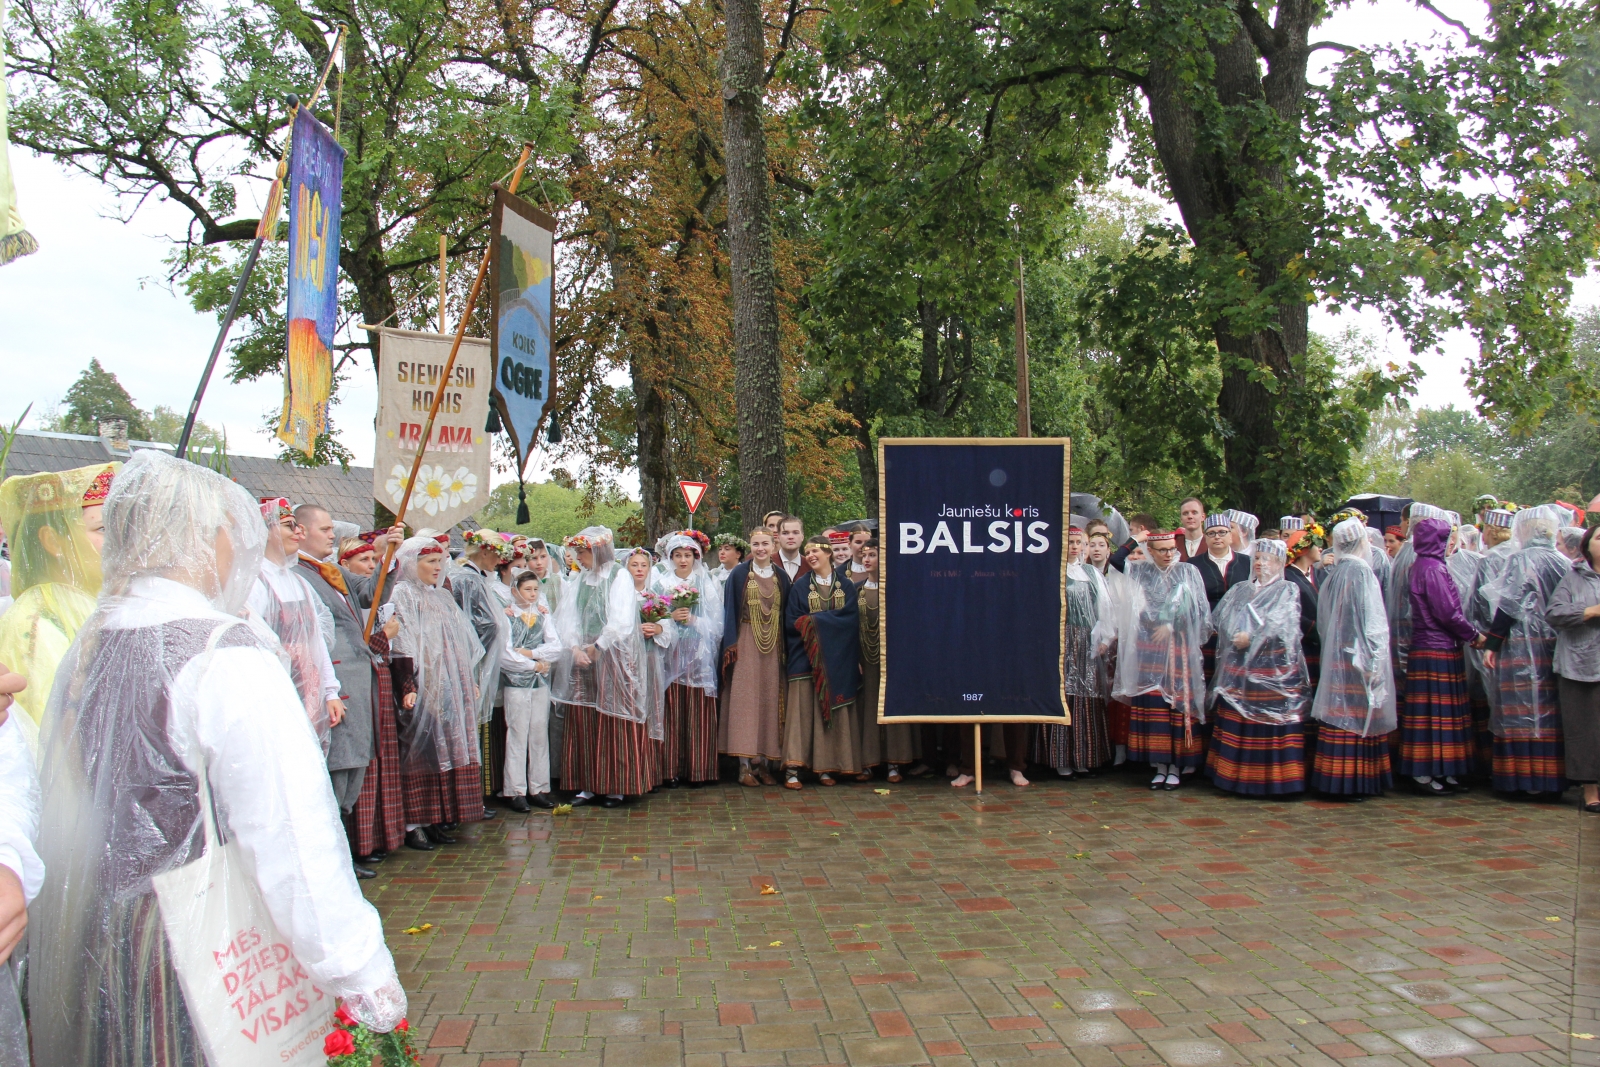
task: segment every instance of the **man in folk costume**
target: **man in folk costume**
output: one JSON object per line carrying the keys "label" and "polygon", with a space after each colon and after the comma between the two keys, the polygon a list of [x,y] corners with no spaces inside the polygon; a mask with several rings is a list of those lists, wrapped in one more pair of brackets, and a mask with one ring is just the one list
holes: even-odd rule
{"label": "man in folk costume", "polygon": [[214,801],[219,830],[238,855],[284,941],[322,992],[341,998],[348,1013],[375,1031],[390,1031],[404,1018],[406,1002],[377,914],[358,889],[320,746],[290,679],[258,631],[239,618],[261,562],[266,534],[258,506],[239,486],[203,467],[149,449],[128,462],[106,502],[105,590],[61,669],[71,680],[60,687],[44,740],[40,845],[47,874],[29,931],[32,1044],[38,1067],[96,1065],[199,1065],[206,1061],[177,976],[188,946],[169,941],[152,879],[201,859],[207,838],[204,809]]}
{"label": "man in folk costume", "polygon": [[506,645],[501,650],[506,730],[502,794],[511,810],[526,813],[536,806],[550,810],[556,805],[551,795],[548,718],[551,700],[548,680],[552,663],[559,657],[560,643],[536,574],[528,569],[519,575],[514,586],[510,631]]}
{"label": "man in folk costume", "polygon": [[27,688],[17,696],[15,712],[31,750],[37,755],[40,733],[58,664],[92,611],[101,586],[101,546],[103,538],[103,507],[119,464],[101,464],[89,467],[8,478],[0,487],[0,520],[11,547],[13,604],[0,618],[0,660],[28,681]]}
{"label": "man in folk costume", "polygon": [[[1186,560],[1198,570],[1205,588],[1208,612],[1214,611],[1228,590],[1234,586],[1251,580],[1251,562],[1248,554],[1232,551],[1232,524],[1226,513],[1212,513],[1204,518],[1205,551]],[[1215,637],[1206,642],[1202,650],[1205,676],[1208,680],[1213,676],[1216,641]]]}
{"label": "man in folk costume", "polygon": [[[499,684],[500,657],[493,652],[503,645],[509,634],[509,623],[504,604],[491,588],[499,582],[497,566],[513,554],[515,548],[495,531],[482,529],[465,533],[466,554],[447,571],[446,583],[457,604],[466,616],[486,654],[478,664],[480,700],[478,715],[480,749],[485,761],[484,795],[486,799],[499,791],[495,779],[500,777],[501,768],[494,760],[496,746],[491,740],[498,731],[491,730]],[[494,810],[485,807],[483,818],[494,818]]]}
{"label": "man in folk costume", "polygon": [[1473,728],[1463,644],[1483,645],[1483,638],[1462,613],[1459,591],[1444,557],[1452,531],[1445,519],[1423,518],[1412,523],[1410,540],[1415,556],[1409,579],[1411,606],[1411,644],[1408,656],[1404,703],[1400,709],[1401,749],[1399,774],[1410,778],[1418,792],[1438,796],[1465,789],[1463,781],[1475,765]]}
{"label": "man in folk costume", "polygon": [[333,727],[327,759],[335,795],[346,818],[352,849],[360,866],[367,869],[404,843],[405,829],[403,800],[400,786],[398,736],[392,690],[386,660],[389,638],[398,628],[398,623],[376,628],[370,638],[364,638],[365,616],[351,596],[351,583],[359,575],[342,569],[342,563],[376,555],[373,536],[341,551],[341,564],[322,562],[335,541],[334,518],[324,507],[304,503],[294,511],[303,533],[298,559],[299,573],[326,606],[334,621],[330,653],[346,709],[342,722]]}
{"label": "man in folk costume", "polygon": [[787,649],[784,632],[784,616],[789,586],[787,574],[774,560],[777,551],[776,536],[764,527],[756,527],[749,533],[750,557],[733,568],[724,585],[724,621],[721,652],[724,702],[719,739],[719,752],[740,760],[739,783],[749,788],[775,784],[767,764],[781,761],[783,749],[783,706]]}
{"label": "man in folk costume", "polygon": [[1349,518],[1337,524],[1332,532],[1333,563],[1324,569],[1318,592],[1318,630],[1325,653],[1311,713],[1319,724],[1311,787],[1329,796],[1357,800],[1382,793],[1392,784],[1388,736],[1397,723],[1388,621],[1382,593],[1370,564],[1373,549],[1361,519]]}
{"label": "man in folk costume", "polygon": [[854,703],[859,679],[859,621],[856,585],[848,579],[848,565],[831,569],[832,543],[820,536],[805,541],[804,564],[789,591],[785,615],[788,683],[785,696],[784,759],[787,789],[802,789],[798,774],[803,767],[815,771],[824,787],[834,785],[838,774],[860,775],[861,769],[855,745]]}
{"label": "man in folk costume", "polygon": [[682,783],[694,788],[718,779],[718,703],[721,641],[724,622],[723,587],[704,566],[701,541],[687,532],[670,533],[659,546],[667,569],[651,571],[650,589],[671,601],[672,612],[662,623],[666,645],[662,655],[664,732],[661,747],[661,775],[668,788]]}
{"label": "man in folk costume", "polygon": [[1204,585],[1195,566],[1178,561],[1177,531],[1156,531],[1145,541],[1150,560],[1129,559],[1125,569],[1130,594],[1118,624],[1118,675],[1114,694],[1130,706],[1129,759],[1150,763],[1154,770],[1151,789],[1178,789],[1181,774],[1191,773],[1202,764],[1203,746],[1198,726],[1204,723],[1205,685],[1201,647],[1212,634]]}
{"label": "man in folk costume", "polygon": [[1553,662],[1557,634],[1546,618],[1546,605],[1573,565],[1554,548],[1556,533],[1563,519],[1560,507],[1548,505],[1519,510],[1514,521],[1510,557],[1487,597],[1495,604],[1483,660],[1497,694],[1492,716],[1494,789],[1500,792],[1558,796],[1566,789],[1561,724]]}
{"label": "man in folk costume", "polygon": [[1174,532],[1180,561],[1191,562],[1208,552],[1208,546],[1205,536],[1205,523],[1207,516],[1205,505],[1198,497],[1189,497],[1181,502],[1179,508],[1179,528]]}
{"label": "man in folk costume", "polygon": [[1305,791],[1304,721],[1314,695],[1301,645],[1306,627],[1299,587],[1285,579],[1288,546],[1277,540],[1257,540],[1251,547],[1253,578],[1230,589],[1211,615],[1217,641],[1216,672],[1209,699],[1215,718],[1207,764],[1214,786],[1226,792],[1254,796],[1281,796]]}

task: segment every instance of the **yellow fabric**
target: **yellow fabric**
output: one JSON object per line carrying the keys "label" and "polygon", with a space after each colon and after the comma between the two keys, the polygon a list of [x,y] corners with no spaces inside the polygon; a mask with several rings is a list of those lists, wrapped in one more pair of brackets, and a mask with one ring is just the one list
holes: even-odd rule
{"label": "yellow fabric", "polygon": [[[9,163],[8,144],[7,96],[4,78],[5,70],[4,42],[0,39],[0,265],[36,250],[36,243],[26,230],[17,206],[17,198]],[[6,3],[0,0],[0,26],[5,25]]]}
{"label": "yellow fabric", "polygon": [[97,598],[69,585],[48,583],[33,586],[18,596],[12,607],[0,616],[0,662],[27,679],[28,687],[15,697],[17,705],[27,714],[16,717],[37,756],[39,734],[57,669],[73,640],[96,606]]}

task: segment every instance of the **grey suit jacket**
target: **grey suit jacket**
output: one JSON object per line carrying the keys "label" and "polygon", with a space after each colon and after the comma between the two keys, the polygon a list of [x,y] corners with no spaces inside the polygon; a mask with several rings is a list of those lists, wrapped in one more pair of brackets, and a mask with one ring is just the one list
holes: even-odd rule
{"label": "grey suit jacket", "polygon": [[[363,638],[364,615],[352,600],[328,582],[311,562],[300,559],[300,572],[333,614],[335,640],[330,652],[346,709],[344,721],[332,730],[327,762],[330,770],[366,768],[375,756],[375,726],[378,709],[373,673],[377,663]],[[357,577],[344,571],[347,586]]]}

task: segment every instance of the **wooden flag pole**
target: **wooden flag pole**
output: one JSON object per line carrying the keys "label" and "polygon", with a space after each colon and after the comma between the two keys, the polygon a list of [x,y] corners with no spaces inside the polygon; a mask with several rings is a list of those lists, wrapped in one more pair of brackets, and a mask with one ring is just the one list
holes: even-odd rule
{"label": "wooden flag pole", "polygon": [[445,235],[439,234],[439,254],[438,313],[439,333],[444,334],[447,328],[446,319],[447,261],[447,240]]}
{"label": "wooden flag pole", "polygon": [[[277,165],[275,186],[250,249],[190,406],[175,451],[177,458],[184,459],[202,401],[264,242],[275,237],[278,209],[281,204],[283,184],[287,177],[287,163],[292,142],[293,120],[299,106],[298,100],[292,93],[288,98],[291,119],[289,130]],[[305,106],[312,107],[322,92],[337,57],[342,49],[347,26],[340,22],[334,44],[315,87]]]}
{"label": "wooden flag pole", "polygon": [[1017,272],[1015,318],[1015,346],[1017,393],[1017,437],[1022,438],[1031,438],[1030,380],[1026,333],[1026,320],[1023,259],[1020,253],[1017,258]]}
{"label": "wooden flag pole", "polygon": [[[419,469],[430,439],[438,410],[466,331],[468,319],[481,291],[494,251],[492,242],[486,247],[456,330],[448,359],[434,389],[434,395],[396,516],[394,526],[403,525]],[[395,546],[391,540],[387,545],[382,563],[378,569],[364,631],[364,638],[370,638],[376,619],[388,570],[395,553]],[[532,142],[525,142],[519,159],[511,175],[508,191],[514,195],[533,148]]]}
{"label": "wooden flag pole", "polygon": [[974,765],[975,793],[981,794],[983,787],[983,748],[982,723],[974,723],[974,750],[975,754]]}

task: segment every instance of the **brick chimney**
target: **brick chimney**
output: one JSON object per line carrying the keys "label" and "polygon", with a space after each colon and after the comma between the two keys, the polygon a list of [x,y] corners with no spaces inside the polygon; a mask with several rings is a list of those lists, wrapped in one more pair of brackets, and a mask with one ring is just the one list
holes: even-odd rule
{"label": "brick chimney", "polygon": [[112,456],[125,457],[132,455],[128,437],[128,423],[126,419],[111,417],[98,420],[98,430],[101,440]]}

